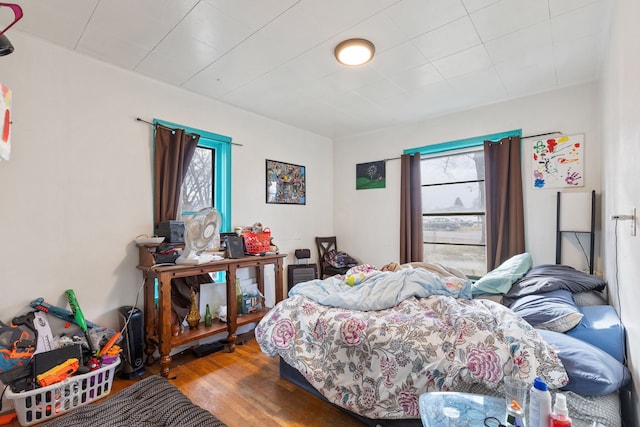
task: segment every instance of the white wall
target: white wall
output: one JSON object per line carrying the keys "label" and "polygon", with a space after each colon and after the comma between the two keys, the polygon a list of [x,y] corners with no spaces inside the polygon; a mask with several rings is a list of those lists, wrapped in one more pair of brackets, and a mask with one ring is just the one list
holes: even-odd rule
{"label": "white wall", "polygon": [[602,213],[604,242],[603,249],[605,261],[604,270],[612,290],[613,302],[621,316],[627,335],[628,365],[634,378],[633,397],[627,399],[634,405],[633,412],[635,417],[632,426],[639,426],[640,406],[637,390],[640,390],[640,321],[637,312],[637,304],[640,299],[640,287],[637,280],[640,276],[640,235],[631,236],[629,220],[616,223],[608,219],[612,214],[630,214],[632,208],[640,209],[640,184],[637,171],[640,159],[640,58],[637,53],[637,43],[640,38],[640,30],[636,19],[640,14],[640,3],[636,0],[621,0],[613,3],[609,55],[602,80],[603,98],[602,106],[603,176],[604,200]]}
{"label": "white wall", "polygon": [[[340,248],[368,263],[380,266],[399,259],[399,192],[400,160],[386,161],[386,189],[355,190],[355,164],[397,157],[406,149],[522,128],[523,136],[538,134],[551,131],[560,131],[568,135],[585,133],[585,186],[575,190],[582,191],[596,190],[596,194],[601,194],[601,142],[599,136],[597,86],[591,83],[462,112],[398,128],[394,128],[335,141],[334,155],[335,225]],[[526,250],[531,253],[535,264],[555,263],[556,195],[557,189],[532,189],[530,152],[534,139],[527,139],[522,141],[523,177],[525,197]],[[565,244],[566,256],[562,261],[579,269],[586,269],[587,263],[579,247]],[[596,255],[599,251],[599,238],[596,236]],[[601,263],[599,257],[596,262],[597,271]],[[599,215],[597,225],[599,230]]]}
{"label": "white wall", "polygon": [[[117,307],[134,303],[143,276],[137,269],[138,255],[133,240],[139,234],[152,233],[151,127],[135,120],[158,118],[229,136],[244,146],[232,148],[233,225],[253,224],[258,221],[270,227],[282,253],[291,253],[297,247],[313,248],[315,235],[333,232],[332,209],[332,141],[134,74],[15,32],[10,36],[16,52],[0,60],[0,80],[13,91],[12,116],[13,120],[11,161],[0,163],[0,223],[2,231],[0,250],[0,279],[3,295],[0,305],[1,319],[6,321],[21,313],[26,304],[38,296],[55,305],[66,306],[63,294],[66,289],[73,289],[87,318],[104,326],[117,327]],[[265,157],[307,166],[307,206],[269,205],[265,204]]]}

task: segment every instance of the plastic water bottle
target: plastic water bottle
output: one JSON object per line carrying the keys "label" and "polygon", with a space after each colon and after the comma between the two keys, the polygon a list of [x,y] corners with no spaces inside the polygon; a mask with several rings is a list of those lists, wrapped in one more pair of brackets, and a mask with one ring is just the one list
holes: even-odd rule
{"label": "plastic water bottle", "polygon": [[530,398],[528,423],[529,427],[548,427],[550,422],[551,408],[551,396],[546,383],[537,376],[530,391]]}
{"label": "plastic water bottle", "polygon": [[557,393],[553,410],[550,421],[550,427],[572,427],[572,422],[568,414],[568,409],[566,403],[566,396],[560,393]]}

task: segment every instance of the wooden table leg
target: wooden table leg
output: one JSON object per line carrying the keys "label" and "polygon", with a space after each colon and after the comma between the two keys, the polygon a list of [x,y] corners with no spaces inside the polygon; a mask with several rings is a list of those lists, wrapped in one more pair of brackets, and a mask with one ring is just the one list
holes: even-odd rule
{"label": "wooden table leg", "polygon": [[230,352],[235,352],[236,344],[237,337],[236,333],[237,327],[237,317],[238,313],[237,306],[236,281],[237,265],[229,265],[227,276],[227,307],[228,347]]}
{"label": "wooden table leg", "polygon": [[168,376],[171,359],[170,353],[171,349],[171,277],[167,274],[159,274],[159,291],[158,314],[157,330],[159,345],[161,374],[164,378]]}
{"label": "wooden table leg", "polygon": [[154,355],[156,348],[156,346],[151,337],[155,335],[155,277],[150,277],[148,273],[144,273],[144,312],[145,334],[145,342],[146,364],[149,365],[153,364],[155,360]]}
{"label": "wooden table leg", "polygon": [[275,270],[275,304],[283,300],[283,288],[284,284],[283,269],[283,258],[278,258],[274,266]]}

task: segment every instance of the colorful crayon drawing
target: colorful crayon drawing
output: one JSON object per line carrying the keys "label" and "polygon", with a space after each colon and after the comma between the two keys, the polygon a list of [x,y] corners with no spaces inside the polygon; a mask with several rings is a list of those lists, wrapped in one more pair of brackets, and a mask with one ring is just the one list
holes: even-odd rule
{"label": "colorful crayon drawing", "polygon": [[584,138],[584,134],[578,134],[543,140],[534,140],[532,148],[532,171],[534,188],[540,188],[580,187],[584,186],[584,161],[583,156]]}
{"label": "colorful crayon drawing", "polygon": [[10,140],[11,114],[10,116],[11,104],[11,90],[1,83],[0,84],[0,136],[1,134],[0,143],[0,159],[9,160],[11,148]]}

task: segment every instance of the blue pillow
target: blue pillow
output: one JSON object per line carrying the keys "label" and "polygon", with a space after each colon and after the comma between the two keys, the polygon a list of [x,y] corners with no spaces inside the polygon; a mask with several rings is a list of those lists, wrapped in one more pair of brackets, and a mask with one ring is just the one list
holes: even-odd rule
{"label": "blue pillow", "polygon": [[583,341],[564,334],[545,330],[536,330],[548,344],[555,345],[558,349],[558,356],[561,360],[569,377],[569,383],[561,390],[571,391],[584,396],[600,396],[609,394],[616,391],[630,381],[630,374],[627,368],[607,353],[594,346]]}
{"label": "blue pillow", "polygon": [[572,292],[565,290],[558,290],[540,294],[528,295],[518,299],[508,307],[522,318],[523,318],[531,325],[537,328],[559,332],[565,332],[570,330],[577,326],[583,317],[583,315],[578,309],[573,299]]}
{"label": "blue pillow", "polygon": [[472,287],[472,295],[475,296],[483,294],[506,294],[517,280],[523,277],[532,267],[532,261],[531,256],[527,253],[523,253],[512,257],[493,270],[489,272],[474,283]]}

